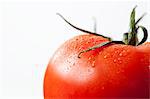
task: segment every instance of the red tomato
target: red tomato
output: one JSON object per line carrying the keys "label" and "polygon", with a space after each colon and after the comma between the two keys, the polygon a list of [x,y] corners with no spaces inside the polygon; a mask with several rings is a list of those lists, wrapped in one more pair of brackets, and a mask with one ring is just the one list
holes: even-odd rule
{"label": "red tomato", "polygon": [[[138,26],[137,23],[142,19],[144,15],[140,17],[136,22],[135,20],[135,7],[132,12],[130,18],[130,30],[128,33],[124,33],[124,37],[123,41],[114,41],[108,40],[109,38],[101,35],[84,30],[76,27],[67,21],[64,17],[59,14],[58,15],[64,19],[67,23],[76,29],[85,32],[89,33],[89,35],[83,35],[77,36],[67,41],[59,48],[51,59],[49,63],[45,74],[44,83],[44,95],[45,99],[56,98],[60,99],[65,98],[76,98],[98,98],[102,99],[111,98],[120,99],[121,97],[125,98],[149,98],[149,83],[150,52],[150,42],[143,44],[146,40],[148,36],[148,33],[146,28],[142,26]],[[142,29],[144,36],[142,40],[139,43],[137,34],[138,33],[138,29]],[[77,57],[80,56],[81,58]]]}
{"label": "red tomato", "polygon": [[144,45],[135,46],[119,44],[112,44],[81,54],[81,58],[78,58],[79,52],[84,50],[95,45],[108,41],[108,40],[104,38],[99,36],[89,35],[81,35],[71,39],[67,41],[59,48],[51,59],[48,65],[45,76],[44,81],[44,95],[45,99],[56,98],[62,99],[63,98],[88,98],[92,97],[103,99],[102,97],[140,97],[145,98],[149,96],[149,77],[150,55],[150,43],[142,44]]}

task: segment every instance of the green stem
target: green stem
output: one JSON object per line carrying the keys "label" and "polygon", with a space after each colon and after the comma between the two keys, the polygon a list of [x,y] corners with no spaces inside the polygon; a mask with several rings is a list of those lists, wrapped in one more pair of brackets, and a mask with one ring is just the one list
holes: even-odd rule
{"label": "green stem", "polygon": [[139,26],[137,26],[137,24],[145,15],[144,13],[136,22],[135,19],[135,14],[136,14],[135,10],[137,6],[135,6],[132,11],[130,17],[130,29],[129,33],[124,34],[123,42],[127,45],[131,45],[136,46],[142,44],[141,42],[145,41],[143,42],[145,42],[147,38],[148,35],[146,34],[148,34],[146,28],[142,26],[141,25],[140,27],[143,31],[144,33],[144,37],[140,43],[139,42],[137,35],[139,27]]}
{"label": "green stem", "polygon": [[78,30],[88,34],[93,34],[94,35],[103,37],[109,40],[110,42],[111,40],[111,38],[97,33],[88,31],[80,28],[72,24],[67,20],[59,13],[55,13],[62,18],[62,19],[72,27]]}
{"label": "green stem", "polygon": [[130,31],[128,35],[128,43],[129,45],[133,45],[133,46],[137,45],[138,41],[136,28],[135,21],[135,13],[136,15],[135,10],[137,6],[135,6],[132,11],[131,15],[130,16]]}

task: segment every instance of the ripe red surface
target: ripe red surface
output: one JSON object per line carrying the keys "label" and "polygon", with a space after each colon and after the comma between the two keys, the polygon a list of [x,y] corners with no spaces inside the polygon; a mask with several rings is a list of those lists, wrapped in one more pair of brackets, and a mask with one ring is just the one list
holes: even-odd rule
{"label": "ripe red surface", "polygon": [[109,41],[103,37],[92,35],[81,35],[73,38],[65,42],[55,53],[51,59],[49,63],[45,74],[44,83],[44,95],[45,99],[50,99],[51,97],[58,98],[75,98],[79,97],[80,98],[101,97],[100,99],[111,97],[140,97],[145,98],[149,96],[149,77],[150,55],[150,43],[146,43],[138,46],[125,45],[121,44],[112,44],[86,52],[86,53],[81,54],[81,58],[78,58],[79,52],[96,45],[104,42]]}

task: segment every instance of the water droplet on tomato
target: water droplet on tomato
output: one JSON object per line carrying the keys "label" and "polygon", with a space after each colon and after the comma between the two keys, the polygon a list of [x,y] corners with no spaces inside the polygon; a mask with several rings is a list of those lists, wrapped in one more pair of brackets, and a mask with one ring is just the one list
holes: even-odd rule
{"label": "water droplet on tomato", "polygon": [[119,56],[122,56],[124,54],[120,53]]}
{"label": "water droplet on tomato", "polygon": [[125,50],[122,51],[122,56],[126,56],[128,52]]}
{"label": "water droplet on tomato", "polygon": [[125,53],[127,51],[124,50],[121,52]]}
{"label": "water droplet on tomato", "polygon": [[95,67],[95,61],[92,62],[92,67]]}
{"label": "water droplet on tomato", "polygon": [[121,60],[119,57],[118,60]]}
{"label": "water droplet on tomato", "polygon": [[119,61],[120,65],[122,62],[123,61]]}
{"label": "water droplet on tomato", "polygon": [[82,50],[81,46],[79,49],[80,50]]}
{"label": "water droplet on tomato", "polygon": [[89,57],[88,60],[91,60],[91,57]]}
{"label": "water droplet on tomato", "polygon": [[107,55],[105,55],[104,57],[106,60],[107,56]]}
{"label": "water droplet on tomato", "polygon": [[115,59],[112,61],[115,63],[118,61]]}
{"label": "water droplet on tomato", "polygon": [[69,72],[71,67],[68,66],[64,68],[64,73],[65,73]]}

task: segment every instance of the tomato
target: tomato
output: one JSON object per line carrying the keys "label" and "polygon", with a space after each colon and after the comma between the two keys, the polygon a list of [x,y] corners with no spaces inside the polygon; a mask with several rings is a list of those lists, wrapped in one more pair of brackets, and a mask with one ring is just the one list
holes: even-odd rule
{"label": "tomato", "polygon": [[99,48],[95,50],[82,54],[81,58],[77,57],[80,51],[88,48],[108,40],[101,37],[90,35],[82,35],[72,38],[74,39],[69,40],[62,45],[56,52],[49,63],[46,72],[44,82],[44,96],[47,97],[103,97],[143,97],[148,96],[149,85],[148,81],[149,77],[148,76],[149,70],[148,66],[150,65],[149,60],[150,62],[150,51],[145,52],[145,50],[150,49],[150,43],[145,46],[143,44],[144,48],[141,46],[135,47],[127,45],[115,44],[102,48]]}
{"label": "tomato", "polygon": [[[144,43],[147,37],[144,37],[140,43],[138,42],[137,37],[134,33],[140,27],[135,27],[131,25],[131,32],[125,34],[125,37],[123,41],[110,41],[108,38],[91,33],[74,37],[66,42],[61,46],[57,50],[49,62],[45,75],[44,82],[44,98],[47,99],[56,98],[61,99],[72,98],[76,99],[77,98],[98,98],[102,99],[111,98],[120,99],[121,97],[132,98],[149,98],[149,82],[150,52],[150,42]],[[147,30],[143,27],[140,28],[144,31],[144,36],[147,36]],[[136,24],[135,23],[132,18],[132,24]],[[76,29],[81,30],[81,29],[75,27]],[[68,23],[70,22],[63,19]],[[133,18],[132,13],[131,16]],[[97,46],[95,47],[92,46]]]}

